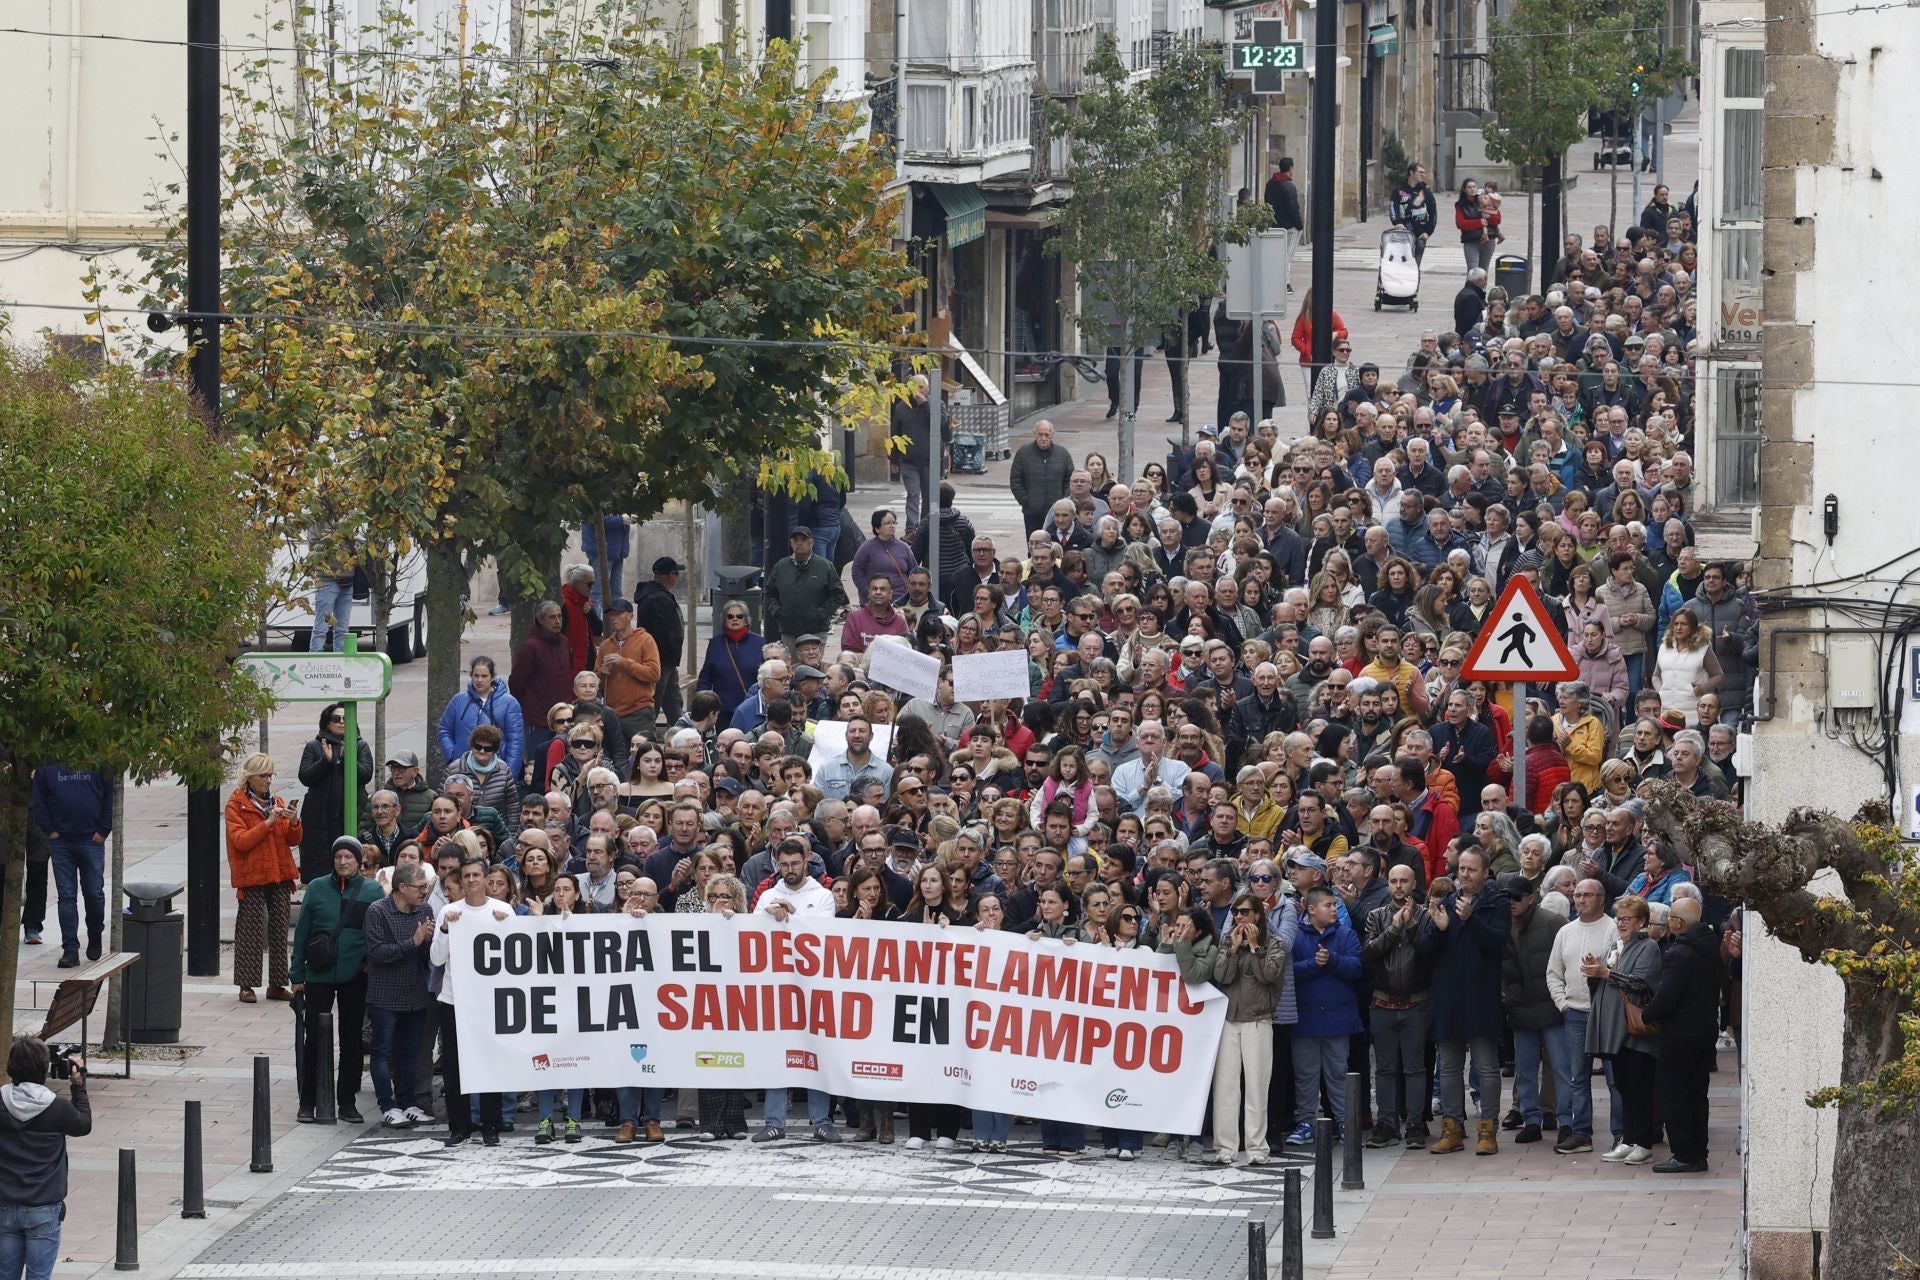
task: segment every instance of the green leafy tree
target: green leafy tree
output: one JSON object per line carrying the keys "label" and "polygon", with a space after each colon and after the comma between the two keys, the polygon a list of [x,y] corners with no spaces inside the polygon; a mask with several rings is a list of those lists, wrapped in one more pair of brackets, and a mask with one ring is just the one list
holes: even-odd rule
{"label": "green leafy tree", "polygon": [[[32,771],[51,762],[91,765],[142,783],[172,773],[194,787],[219,784],[225,740],[271,704],[256,684],[229,667],[264,597],[269,544],[245,516],[246,446],[210,432],[180,383],[153,380],[111,363],[91,376],[75,365],[44,364],[0,346],[0,689],[0,783],[4,784],[5,903],[0,915],[0,987],[11,991],[17,971]],[[10,1001],[2,1037],[10,1041],[13,1015]]]}
{"label": "green leafy tree", "polygon": [[[1650,104],[1671,95],[1696,69],[1682,47],[1675,47],[1674,33],[1667,27],[1669,12],[1664,0],[1627,0],[1619,5],[1591,6],[1590,20],[1596,27],[1596,39],[1586,67],[1594,92],[1593,104],[1613,121],[1637,120],[1640,112]],[[1609,168],[1610,225],[1618,226],[1618,164]]]}
{"label": "green leafy tree", "polygon": [[[1733,805],[1699,799],[1669,783],[1643,787],[1649,828],[1693,866],[1696,881],[1762,918],[1773,936],[1839,976],[1846,994],[1839,1085],[1809,1096],[1809,1106],[1837,1108],[1839,1122],[1822,1274],[1838,1277],[1920,1273],[1920,1222],[1911,1210],[1920,1192],[1920,1164],[1914,1160],[1920,1117],[1920,861],[1895,827],[1883,802],[1871,802],[1850,823],[1822,811],[1797,810],[1775,830],[1742,820]],[[1814,881],[1831,871],[1845,896],[1815,890]]]}
{"label": "green leafy tree", "polygon": [[[1171,330],[1184,331],[1186,313],[1220,288],[1221,266],[1211,251],[1220,242],[1244,243],[1252,227],[1270,222],[1270,211],[1257,202],[1237,218],[1222,215],[1220,177],[1245,117],[1228,109],[1218,81],[1221,52],[1214,45],[1184,44],[1171,47],[1162,65],[1137,83],[1105,34],[1086,68],[1088,89],[1072,102],[1049,104],[1051,133],[1073,140],[1068,180],[1076,195],[1061,212],[1049,250],[1079,264],[1080,298],[1061,300],[1089,349],[1150,347]],[[1122,404],[1118,473],[1130,479],[1134,467],[1132,383],[1129,370],[1114,398]]]}
{"label": "green leafy tree", "polygon": [[[1584,5],[1563,0],[1515,0],[1505,19],[1496,22],[1490,34],[1490,65],[1498,118],[1486,124],[1485,137],[1488,154],[1501,162],[1540,174],[1539,193],[1546,203],[1548,225],[1538,247],[1543,281],[1558,250],[1560,167],[1565,152],[1586,136],[1586,114],[1594,99],[1590,70],[1604,43]],[[1532,205],[1536,191],[1529,184],[1529,260],[1534,259]]]}

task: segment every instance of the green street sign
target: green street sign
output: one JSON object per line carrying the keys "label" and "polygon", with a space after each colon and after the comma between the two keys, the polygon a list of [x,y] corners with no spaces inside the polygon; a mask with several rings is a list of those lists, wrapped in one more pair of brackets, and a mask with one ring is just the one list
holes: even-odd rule
{"label": "green street sign", "polygon": [[1252,39],[1231,45],[1231,69],[1233,73],[1251,75],[1255,93],[1279,93],[1284,91],[1285,75],[1306,69],[1304,42],[1286,40],[1286,22],[1274,20],[1260,20],[1252,23]]}
{"label": "green street sign", "polygon": [[281,702],[373,701],[385,698],[392,690],[392,662],[385,653],[376,651],[356,653],[297,653],[255,652],[242,655],[236,663]]}

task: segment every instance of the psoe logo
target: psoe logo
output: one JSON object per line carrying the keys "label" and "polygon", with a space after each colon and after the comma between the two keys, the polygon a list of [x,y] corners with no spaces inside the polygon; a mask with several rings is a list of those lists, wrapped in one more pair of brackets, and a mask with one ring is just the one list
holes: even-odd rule
{"label": "psoe logo", "polygon": [[540,1071],[548,1070],[552,1066],[550,1056],[546,1054],[532,1055],[531,1061],[534,1069]]}
{"label": "psoe logo", "polygon": [[958,1079],[964,1084],[971,1084],[971,1072],[969,1067],[957,1065],[949,1065],[944,1068],[944,1075],[948,1078]]}
{"label": "psoe logo", "polygon": [[719,1068],[740,1069],[746,1066],[746,1056],[743,1052],[725,1051],[696,1051],[695,1058],[696,1066],[703,1068]]}
{"label": "psoe logo", "polygon": [[855,1060],[850,1065],[850,1073],[857,1077],[876,1079],[902,1079],[904,1075],[904,1064]]}
{"label": "psoe logo", "polygon": [[786,1066],[791,1069],[797,1069],[815,1071],[819,1069],[818,1055],[812,1051],[797,1049],[788,1049],[786,1053]]}

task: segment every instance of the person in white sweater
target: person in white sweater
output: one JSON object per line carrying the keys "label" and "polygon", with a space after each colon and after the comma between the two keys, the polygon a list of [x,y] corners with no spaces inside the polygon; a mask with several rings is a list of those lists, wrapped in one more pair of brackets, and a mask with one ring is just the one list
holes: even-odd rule
{"label": "person in white sweater", "polygon": [[[430,961],[443,972],[438,999],[440,1041],[444,1050],[444,1081],[448,1107],[449,1135],[445,1144],[452,1147],[469,1141],[473,1133],[472,1110],[469,1097],[462,1091],[452,972],[448,966],[451,950],[450,926],[465,914],[489,913],[495,922],[510,919],[512,911],[506,904],[487,896],[486,887],[488,864],[485,858],[470,855],[461,861],[459,875],[462,897],[440,908],[430,950]],[[498,1146],[502,1120],[502,1098],[497,1092],[480,1095],[480,1129],[485,1146]]]}
{"label": "person in white sweater", "polygon": [[[1586,955],[1604,956],[1617,935],[1613,921],[1604,912],[1607,891],[1597,879],[1587,879],[1577,882],[1572,898],[1576,915],[1556,933],[1546,973],[1549,992],[1563,1014],[1563,1023],[1552,1030],[1564,1038],[1562,1052],[1554,1059],[1566,1069],[1558,1083],[1560,1131],[1554,1150],[1563,1154],[1593,1151],[1593,1118],[1590,1057],[1585,1051],[1587,1027],[1591,1009],[1588,980],[1581,972],[1581,962]],[[1617,1127],[1623,1114],[1619,1095],[1614,1088],[1611,1064],[1606,1064],[1611,1123]]]}
{"label": "person in white sweater", "polygon": [[772,915],[776,920],[785,921],[796,916],[833,916],[837,911],[832,891],[808,874],[810,845],[802,837],[790,836],[782,840],[774,856],[776,879],[763,891],[755,908],[757,912]]}

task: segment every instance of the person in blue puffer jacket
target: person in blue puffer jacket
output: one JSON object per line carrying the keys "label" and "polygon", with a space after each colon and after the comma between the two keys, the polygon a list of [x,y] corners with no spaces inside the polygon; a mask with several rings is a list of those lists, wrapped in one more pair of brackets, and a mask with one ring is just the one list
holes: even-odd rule
{"label": "person in blue puffer jacket", "polygon": [[1291,964],[1298,1018],[1293,1037],[1293,1060],[1298,1124],[1285,1140],[1289,1146],[1307,1146],[1313,1139],[1311,1119],[1317,1113],[1323,1085],[1330,1100],[1337,1130],[1346,1125],[1345,1098],[1349,1037],[1364,1030],[1353,988],[1363,972],[1361,945],[1352,928],[1341,922],[1338,898],[1329,889],[1314,886],[1303,895],[1304,915],[1291,947]]}
{"label": "person in blue puffer jacket", "polygon": [[502,741],[498,759],[516,776],[522,763],[525,733],[519,701],[496,678],[495,665],[491,657],[479,656],[472,660],[468,687],[449,701],[439,721],[437,732],[443,761],[452,762],[468,751],[472,732],[480,724],[493,724],[501,730]]}

